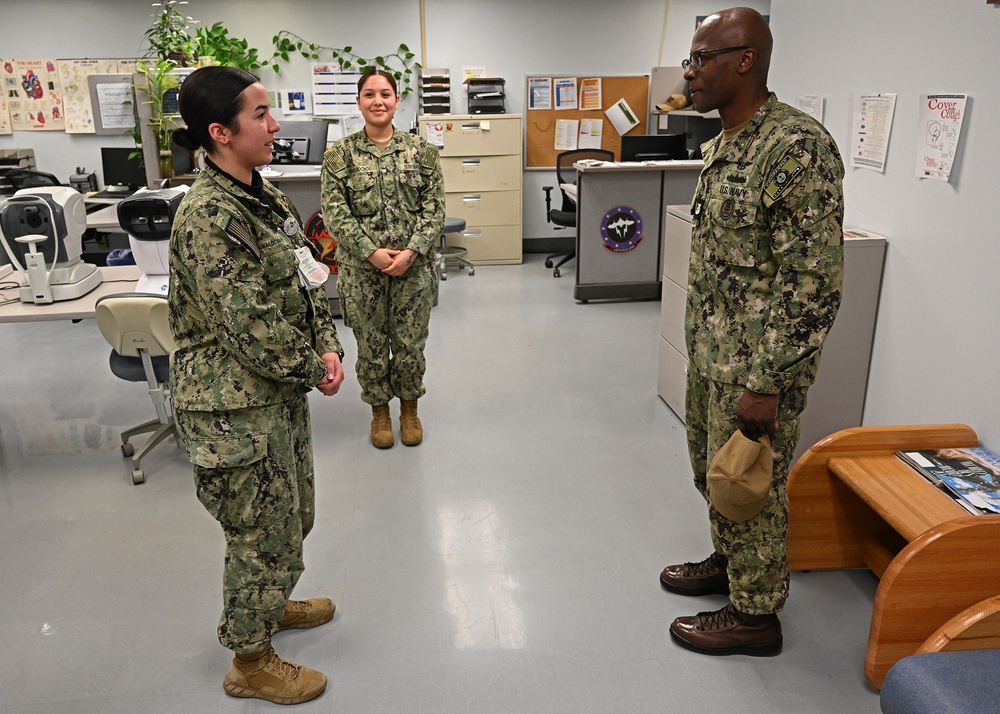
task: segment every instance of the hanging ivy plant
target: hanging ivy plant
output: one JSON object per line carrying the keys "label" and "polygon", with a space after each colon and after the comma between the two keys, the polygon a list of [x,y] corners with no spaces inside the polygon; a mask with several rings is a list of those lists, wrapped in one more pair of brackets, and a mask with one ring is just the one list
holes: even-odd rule
{"label": "hanging ivy plant", "polygon": [[311,42],[291,32],[282,30],[271,39],[275,47],[274,54],[261,65],[270,65],[276,73],[280,71],[280,62],[288,62],[293,54],[300,54],[305,59],[318,61],[328,54],[342,71],[364,71],[370,68],[381,69],[391,74],[397,82],[401,99],[405,98],[413,90],[414,70],[420,69],[421,65],[413,61],[415,56],[405,44],[400,44],[395,53],[368,58],[354,53],[351,46],[336,48]]}

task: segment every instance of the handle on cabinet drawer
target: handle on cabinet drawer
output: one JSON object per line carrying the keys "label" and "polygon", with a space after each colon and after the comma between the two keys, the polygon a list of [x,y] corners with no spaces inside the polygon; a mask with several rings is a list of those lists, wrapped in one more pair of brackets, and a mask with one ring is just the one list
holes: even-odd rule
{"label": "handle on cabinet drawer", "polygon": [[467,229],[462,232],[463,237],[482,237],[482,229]]}
{"label": "handle on cabinet drawer", "polygon": [[462,162],[463,170],[479,169],[481,163],[481,159],[463,159]]}
{"label": "handle on cabinet drawer", "polygon": [[467,132],[490,131],[490,121],[480,121],[478,122],[463,123],[461,126],[463,132]]}
{"label": "handle on cabinet drawer", "polygon": [[481,194],[476,194],[474,195],[464,195],[462,198],[463,202],[469,203],[472,202],[477,202],[482,200]]}

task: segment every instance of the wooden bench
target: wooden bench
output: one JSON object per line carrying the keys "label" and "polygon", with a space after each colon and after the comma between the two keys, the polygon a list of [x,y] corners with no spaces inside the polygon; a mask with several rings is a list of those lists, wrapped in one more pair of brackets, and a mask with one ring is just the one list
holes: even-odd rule
{"label": "wooden bench", "polygon": [[920,651],[931,651],[949,624],[948,639],[995,641],[995,634],[978,632],[974,638],[961,635],[962,612],[1000,594],[1000,515],[973,516],[894,455],[899,450],[975,447],[979,439],[973,429],[961,424],[848,428],[816,443],[802,455],[789,474],[787,489],[789,505],[788,563],[791,570],[869,568],[881,579],[875,597],[864,671],[871,684],[880,688],[887,671],[897,660]]}

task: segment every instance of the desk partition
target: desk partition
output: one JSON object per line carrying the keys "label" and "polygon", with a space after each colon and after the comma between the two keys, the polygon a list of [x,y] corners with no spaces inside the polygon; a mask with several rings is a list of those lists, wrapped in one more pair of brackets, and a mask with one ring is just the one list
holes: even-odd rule
{"label": "desk partition", "polygon": [[598,165],[576,164],[578,175],[576,284],[573,297],[582,302],[597,299],[658,299],[660,295],[660,269],[662,249],[662,224],[666,204],[691,203],[703,162],[699,161],[612,163]]}

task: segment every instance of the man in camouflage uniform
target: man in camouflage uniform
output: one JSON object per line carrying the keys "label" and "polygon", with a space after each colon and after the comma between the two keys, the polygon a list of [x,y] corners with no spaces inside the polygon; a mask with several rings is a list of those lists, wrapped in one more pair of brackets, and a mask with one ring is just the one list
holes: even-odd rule
{"label": "man in camouflage uniform", "polygon": [[[362,389],[362,400],[373,407],[371,440],[376,447],[387,448],[394,444],[388,404],[395,397],[401,400],[402,443],[412,446],[421,442],[424,433],[416,414],[416,401],[426,393],[423,381],[426,365],[424,354],[435,287],[433,256],[444,225],[444,190],[438,150],[418,136],[389,129],[392,138],[381,148],[369,136],[367,127],[336,143],[326,154],[322,174],[322,196],[324,224],[337,242],[336,258],[339,263],[338,291],[346,324],[353,329],[358,341],[357,377]],[[378,250],[413,251],[408,268],[400,275],[388,274],[371,262]]]}
{"label": "man in camouflage uniform", "polygon": [[[778,617],[788,593],[786,546],[788,511],[785,487],[808,389],[817,372],[822,344],[839,308],[843,276],[843,166],[835,141],[816,120],[778,101],[765,85],[771,49],[771,34],[761,15],[747,8],[736,8],[710,15],[694,35],[690,58],[683,63],[693,103],[699,112],[719,109],[724,132],[702,146],[705,164],[692,206],[693,227],[685,326],[689,359],[686,404],[689,449],[697,489],[706,498],[715,553],[703,562],[667,566],[659,577],[665,590],[685,595],[730,594],[730,604],[718,611],[677,618],[670,627],[672,638],[687,649],[707,654],[775,655],[781,651],[782,637]],[[727,519],[713,506],[705,477],[716,453],[737,429],[752,440],[769,435],[773,451],[773,480],[761,512],[742,521]]]}
{"label": "man in camouflage uniform", "polygon": [[[316,626],[333,618],[334,606],[330,599],[288,600],[303,570],[303,540],[314,525],[314,473],[309,409],[306,395],[315,385],[325,394],[334,394],[330,374],[338,369],[342,351],[323,288],[310,291],[301,286],[295,248],[308,245],[292,202],[254,172],[252,185],[242,184],[210,162],[183,200],[175,219],[170,249],[169,319],[177,348],[172,357],[170,385],[178,430],[193,462],[198,499],[221,524],[225,535],[224,608],[218,628],[219,641],[239,658],[269,653],[272,634],[284,629]],[[232,669],[225,690],[236,696],[261,696],[232,683]]]}

